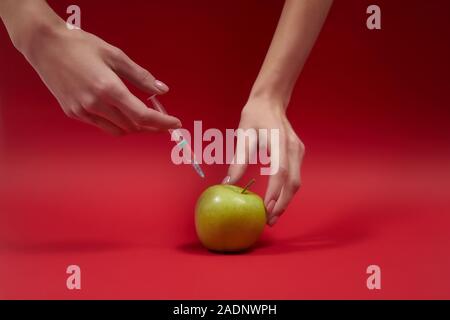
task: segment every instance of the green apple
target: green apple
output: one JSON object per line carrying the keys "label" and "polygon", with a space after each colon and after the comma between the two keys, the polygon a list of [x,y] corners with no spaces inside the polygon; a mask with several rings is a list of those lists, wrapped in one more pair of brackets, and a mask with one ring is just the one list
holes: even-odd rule
{"label": "green apple", "polygon": [[244,188],[232,185],[214,185],[205,190],[201,195],[196,205],[195,214],[195,222],[197,234],[202,244],[207,248],[214,251],[229,252],[242,251],[251,247],[259,238],[264,228],[266,221],[266,211],[263,201],[260,196]]}

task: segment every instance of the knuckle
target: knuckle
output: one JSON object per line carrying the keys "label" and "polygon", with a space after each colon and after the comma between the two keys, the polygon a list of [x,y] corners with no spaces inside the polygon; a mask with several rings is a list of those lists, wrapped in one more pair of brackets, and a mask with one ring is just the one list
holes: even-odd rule
{"label": "knuckle", "polygon": [[141,82],[144,82],[149,80],[153,80],[153,77],[149,71],[145,69],[141,69],[138,73],[138,77]]}
{"label": "knuckle", "polygon": [[305,153],[306,150],[305,147],[304,143],[300,140],[299,141],[299,149],[301,153]]}
{"label": "knuckle", "polygon": [[294,150],[299,150],[300,148],[300,144],[301,142],[299,138],[295,136],[291,137],[289,137],[288,142],[289,147]]}
{"label": "knuckle", "polygon": [[72,109],[72,111],[73,115],[77,118],[82,118],[85,114],[86,111],[85,110],[82,106],[78,106]]}
{"label": "knuckle", "polygon": [[97,111],[98,107],[97,109],[97,104],[93,103],[87,103],[89,104],[84,104],[83,106],[83,110],[89,113],[93,113],[93,112]]}
{"label": "knuckle", "polygon": [[81,98],[81,104],[83,107],[88,106],[94,105],[98,103],[100,99],[99,98],[97,95],[87,95]]}
{"label": "knuckle", "polygon": [[135,119],[134,119],[137,124],[143,125],[148,123],[150,119],[148,115],[149,114],[147,114],[143,112],[139,112],[138,114],[137,112]]}
{"label": "knuckle", "polygon": [[93,87],[95,93],[101,96],[108,94],[114,90],[115,90],[116,84],[115,82],[105,78],[100,78],[96,80]]}
{"label": "knuckle", "polygon": [[278,175],[282,178],[284,179],[285,178],[288,176],[288,169],[284,167],[280,166],[278,171]]}
{"label": "knuckle", "polygon": [[300,142],[300,139],[294,134],[295,135],[290,135],[289,138],[289,143],[295,145],[297,145],[298,146]]}
{"label": "knuckle", "polygon": [[109,55],[114,59],[120,59],[124,57],[125,55],[125,54],[120,48],[113,46],[109,46],[107,50]]}
{"label": "knuckle", "polygon": [[305,153],[305,146],[301,140],[297,137],[296,137],[289,139],[289,151],[298,153],[303,154]]}
{"label": "knuckle", "polygon": [[295,192],[299,190],[301,186],[301,181],[296,179],[296,180],[291,181],[290,183],[291,189]]}

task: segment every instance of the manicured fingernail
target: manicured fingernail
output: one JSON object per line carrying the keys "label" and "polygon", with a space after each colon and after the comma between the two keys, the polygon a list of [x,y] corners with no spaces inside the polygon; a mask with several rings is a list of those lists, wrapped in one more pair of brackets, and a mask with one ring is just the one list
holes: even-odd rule
{"label": "manicured fingernail", "polygon": [[160,91],[165,93],[165,92],[169,91],[169,87],[166,84],[159,80],[155,80],[154,84],[156,88]]}
{"label": "manicured fingernail", "polygon": [[278,220],[280,218],[277,216],[272,216],[274,217],[270,218],[269,223],[268,221],[269,226],[274,226]]}
{"label": "manicured fingernail", "polygon": [[227,176],[223,179],[222,184],[228,184],[230,182],[231,178],[230,176]]}

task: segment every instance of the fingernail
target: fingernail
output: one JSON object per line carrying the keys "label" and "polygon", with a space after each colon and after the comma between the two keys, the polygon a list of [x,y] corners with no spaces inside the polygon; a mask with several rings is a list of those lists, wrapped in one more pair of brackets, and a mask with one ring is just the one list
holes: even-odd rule
{"label": "fingernail", "polygon": [[230,182],[231,178],[230,176],[227,176],[223,179],[222,184],[228,184]]}
{"label": "fingernail", "polygon": [[273,216],[269,221],[269,223],[268,221],[269,226],[274,226],[278,220],[280,218],[277,216]]}
{"label": "fingernail", "polygon": [[169,87],[166,84],[159,80],[155,80],[154,84],[156,88],[160,91],[164,93],[168,91],[169,91]]}
{"label": "fingernail", "polygon": [[176,128],[181,128],[182,127],[182,123],[179,121],[178,123],[177,121]]}

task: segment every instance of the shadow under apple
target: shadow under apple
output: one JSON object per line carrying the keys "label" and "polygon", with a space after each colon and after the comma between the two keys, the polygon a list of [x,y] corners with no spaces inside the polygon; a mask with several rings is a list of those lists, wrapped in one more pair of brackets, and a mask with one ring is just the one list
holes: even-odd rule
{"label": "shadow under apple", "polygon": [[[403,205],[402,210],[398,210],[398,206],[394,204],[385,205],[375,204],[371,206],[366,205],[349,210],[343,213],[334,214],[334,218],[324,222],[319,227],[307,230],[297,235],[277,238],[266,232],[253,248],[245,251],[233,253],[219,253],[225,255],[233,254],[238,255],[248,254],[253,255],[269,255],[286,254],[302,252],[314,250],[322,250],[329,249],[362,243],[370,238],[376,237],[380,232],[384,228],[388,225],[409,218],[405,215],[398,212],[406,212]],[[199,241],[182,244],[176,249],[186,254],[201,255],[213,255],[218,253],[210,251],[204,248]]]}

